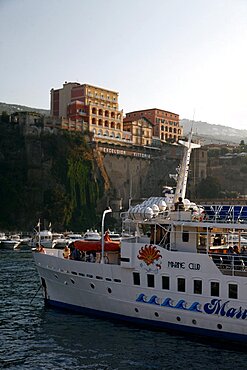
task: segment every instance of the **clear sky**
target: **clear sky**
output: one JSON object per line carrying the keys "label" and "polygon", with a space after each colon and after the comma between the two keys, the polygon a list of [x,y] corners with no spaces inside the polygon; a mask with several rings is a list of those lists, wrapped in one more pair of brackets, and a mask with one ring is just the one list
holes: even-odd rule
{"label": "clear sky", "polygon": [[51,88],[60,88],[65,81],[74,81],[91,84],[119,92],[119,103],[125,114],[130,111],[156,107],[176,113],[182,118],[194,119],[243,129],[247,129],[247,0],[0,0],[0,101],[49,109]]}

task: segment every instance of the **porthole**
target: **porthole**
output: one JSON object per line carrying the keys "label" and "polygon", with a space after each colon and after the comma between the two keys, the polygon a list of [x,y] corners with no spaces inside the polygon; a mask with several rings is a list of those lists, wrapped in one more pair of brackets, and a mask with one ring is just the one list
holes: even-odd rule
{"label": "porthole", "polygon": [[89,274],[85,275],[89,278],[93,278],[93,275]]}
{"label": "porthole", "polygon": [[90,286],[93,290],[95,287],[96,286],[92,283],[91,282]]}
{"label": "porthole", "polygon": [[221,324],[217,324],[217,328],[220,329],[222,329],[222,325]]}
{"label": "porthole", "polygon": [[112,293],[112,289],[110,288],[106,289],[108,290],[108,293]]}
{"label": "porthole", "polygon": [[182,319],[178,316],[177,315],[176,320],[180,322],[181,320]]}
{"label": "porthole", "polygon": [[70,279],[72,284],[75,284],[74,278],[73,280],[72,278]]}
{"label": "porthole", "polygon": [[102,280],[103,278],[104,277],[98,276],[96,276],[96,279]]}
{"label": "porthole", "polygon": [[54,274],[55,278],[58,279],[58,275],[56,274]]}
{"label": "porthole", "polygon": [[139,312],[138,308],[135,308],[135,312],[138,313]]}
{"label": "porthole", "polygon": [[157,317],[159,317],[159,313],[157,312],[156,312],[153,314]]}
{"label": "porthole", "polygon": [[104,279],[107,281],[111,281],[113,279],[109,278]]}
{"label": "porthole", "polygon": [[85,276],[85,274],[83,273],[79,273],[79,276]]}
{"label": "porthole", "polygon": [[64,285],[67,285],[68,284],[67,281],[64,281]]}
{"label": "porthole", "polygon": [[193,318],[192,322],[195,326],[197,323],[198,322],[194,319]]}

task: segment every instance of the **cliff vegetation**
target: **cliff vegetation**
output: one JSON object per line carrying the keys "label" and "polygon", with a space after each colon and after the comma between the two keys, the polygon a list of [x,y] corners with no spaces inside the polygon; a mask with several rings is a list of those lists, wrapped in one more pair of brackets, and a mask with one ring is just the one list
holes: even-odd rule
{"label": "cliff vegetation", "polygon": [[68,133],[59,133],[55,135],[41,133],[40,136],[25,136],[21,135],[19,126],[1,122],[0,131],[0,230],[31,230],[37,223],[39,217],[43,227],[48,227],[50,221],[54,230],[83,230],[98,224],[99,220],[97,213],[97,203],[103,193],[104,187],[104,181],[95,163],[93,152],[87,141],[87,136]]}

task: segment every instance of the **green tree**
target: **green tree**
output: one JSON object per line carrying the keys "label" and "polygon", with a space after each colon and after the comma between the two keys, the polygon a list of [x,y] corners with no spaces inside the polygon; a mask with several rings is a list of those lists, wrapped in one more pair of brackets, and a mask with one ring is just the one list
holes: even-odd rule
{"label": "green tree", "polygon": [[198,185],[196,190],[199,198],[208,199],[212,199],[220,197],[221,186],[219,182],[216,178],[212,177],[207,177],[206,179],[202,179],[201,181]]}
{"label": "green tree", "polygon": [[1,116],[1,122],[2,122],[6,123],[9,122],[9,117],[10,117],[7,113],[6,111],[2,111]]}

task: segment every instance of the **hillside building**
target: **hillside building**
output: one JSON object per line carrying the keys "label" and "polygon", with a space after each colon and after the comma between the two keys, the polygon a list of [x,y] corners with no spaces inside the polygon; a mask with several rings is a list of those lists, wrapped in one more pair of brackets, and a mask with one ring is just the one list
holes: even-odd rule
{"label": "hillside building", "polygon": [[83,84],[68,82],[64,82],[63,88],[55,90],[51,88],[51,116],[56,117],[65,117],[81,124],[82,130],[87,129],[94,134],[95,140],[106,141],[116,141],[123,144],[130,141],[130,135],[127,133],[123,133],[123,111],[119,111],[118,98],[118,92],[113,91],[87,84]]}
{"label": "hillside building", "polygon": [[132,141],[133,145],[148,146],[152,145],[152,131],[153,127],[152,123],[146,118],[144,117],[133,121],[133,120],[129,119],[131,120],[124,119],[124,121],[123,125],[124,131],[129,132],[131,133]]}
{"label": "hillside building", "polygon": [[124,117],[124,122],[127,122],[131,120],[134,121],[144,118],[148,119],[152,123],[153,127],[153,133],[152,131],[153,136],[157,137],[163,142],[169,141],[170,142],[177,142],[183,134],[183,130],[179,123],[179,115],[174,113],[155,108],[150,109],[142,110],[127,113],[125,119]]}

